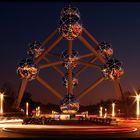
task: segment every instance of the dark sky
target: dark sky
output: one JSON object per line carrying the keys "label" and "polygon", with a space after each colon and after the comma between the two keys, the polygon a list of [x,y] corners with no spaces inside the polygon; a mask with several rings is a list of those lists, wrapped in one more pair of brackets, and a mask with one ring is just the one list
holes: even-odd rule
{"label": "dark sky", "polygon": [[[81,14],[82,24],[97,40],[102,41],[106,41],[111,42],[114,53],[113,57],[114,57],[122,61],[125,72],[121,79],[121,83],[123,91],[137,89],[140,85],[140,54],[140,3],[100,3],[95,3],[77,2],[75,3],[70,3],[71,4],[79,9]],[[19,86],[20,80],[16,73],[16,67],[19,61],[27,57],[26,51],[27,49],[27,44],[34,40],[38,40],[41,41],[51,32],[59,25],[59,18],[61,10],[63,7],[68,5],[69,3],[45,2],[18,2],[4,2],[0,4],[0,65],[1,63],[0,72],[0,87],[5,82],[9,82],[13,86],[15,91],[17,92]],[[115,92],[111,82],[108,80],[103,82],[95,89],[80,100],[80,104],[91,104],[99,102],[101,99],[116,98]],[[39,101],[46,104],[47,102],[57,103],[60,101],[41,85],[35,81],[31,81],[28,85],[27,90],[31,92],[34,100]],[[101,76],[101,72],[97,71],[91,68],[84,72],[79,78],[79,84],[75,90],[75,94],[77,95],[92,82]],[[50,68],[39,73],[43,79],[47,79],[47,81],[60,91],[62,95],[66,94],[65,88],[62,85],[62,78],[57,74]],[[81,44],[76,39],[74,48],[83,54],[85,50]],[[60,43],[57,47],[61,47],[60,51],[65,48],[66,50],[66,42],[67,41],[63,40],[65,43]]]}

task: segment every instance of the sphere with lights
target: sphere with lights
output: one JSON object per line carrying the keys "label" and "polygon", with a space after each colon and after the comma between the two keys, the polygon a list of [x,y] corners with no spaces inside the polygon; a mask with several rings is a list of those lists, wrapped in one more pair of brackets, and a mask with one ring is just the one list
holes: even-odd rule
{"label": "sphere with lights", "polygon": [[80,19],[80,13],[78,8],[69,6],[68,7],[64,7],[61,11],[60,18],[60,24],[67,23],[71,23],[78,22]]}
{"label": "sphere with lights", "polygon": [[101,41],[97,47],[97,51],[100,53],[101,53],[102,56],[106,58],[111,57],[113,54],[113,49],[111,48],[112,46],[110,43],[106,42],[103,41],[102,43]]}
{"label": "sphere with lights", "polygon": [[28,45],[29,46],[29,50],[28,48],[27,53],[30,57],[37,58],[43,53],[44,49],[41,48],[41,43],[37,41],[35,41],[33,42]]}
{"label": "sphere with lights", "polygon": [[[68,74],[66,74],[64,78],[63,76],[63,84],[67,89],[68,87]],[[72,73],[73,78],[72,79],[72,88],[76,87],[76,86],[78,83],[78,79],[73,76],[73,75]]]}
{"label": "sphere with lights", "polygon": [[60,26],[59,30],[62,36],[66,38],[68,40],[72,40],[79,36],[82,32],[82,25],[80,23],[80,13],[78,9],[79,8],[72,7],[68,6],[70,7],[66,7],[62,9],[60,17]]}
{"label": "sphere with lights", "polygon": [[60,28],[60,32],[62,36],[66,38],[68,40],[73,40],[79,36],[81,34],[82,30],[82,26],[77,22],[76,23],[68,24],[62,24]]}
{"label": "sphere with lights", "polygon": [[27,58],[27,59],[22,60],[19,64],[17,70],[17,72],[21,79],[33,80],[34,79],[37,77],[39,70],[37,66],[38,65],[35,65],[32,59]]}
{"label": "sphere with lights", "polygon": [[122,64],[119,60],[112,58],[114,59],[109,59],[106,64],[102,69],[102,71],[104,75],[107,79],[115,80],[120,78],[124,73],[124,70],[122,68]]}
{"label": "sphere with lights", "polygon": [[76,67],[77,66],[77,62],[79,59],[79,53],[77,51],[73,50],[72,51],[72,55],[70,55],[68,54],[68,50],[66,50],[62,52],[61,58],[63,62],[64,67],[67,69],[69,69],[70,66],[72,69]]}
{"label": "sphere with lights", "polygon": [[75,99],[74,95],[69,94],[65,96],[65,98],[61,101],[60,108],[63,113],[70,114],[75,114],[79,109],[79,102]]}

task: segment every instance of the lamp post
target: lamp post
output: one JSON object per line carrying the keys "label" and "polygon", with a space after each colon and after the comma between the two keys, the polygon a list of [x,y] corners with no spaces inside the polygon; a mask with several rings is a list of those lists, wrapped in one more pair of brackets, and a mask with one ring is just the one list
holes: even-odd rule
{"label": "lamp post", "polygon": [[38,116],[40,116],[40,106],[38,106]]}
{"label": "lamp post", "polygon": [[0,114],[3,114],[3,104],[4,94],[2,93],[0,93]]}
{"label": "lamp post", "polygon": [[102,115],[102,111],[103,107],[101,105],[99,113],[100,117],[102,117],[103,113]]}
{"label": "lamp post", "polygon": [[26,116],[30,115],[29,114],[29,104],[30,103],[26,102]]}
{"label": "lamp post", "polygon": [[40,107],[39,105],[36,109],[36,116],[40,116]]}
{"label": "lamp post", "polygon": [[107,109],[105,107],[105,111],[104,118],[108,117],[107,116]]}
{"label": "lamp post", "polygon": [[136,114],[138,118],[140,114],[139,107],[140,95],[138,93],[136,96]]}
{"label": "lamp post", "polygon": [[112,117],[115,117],[115,103],[112,103]]}

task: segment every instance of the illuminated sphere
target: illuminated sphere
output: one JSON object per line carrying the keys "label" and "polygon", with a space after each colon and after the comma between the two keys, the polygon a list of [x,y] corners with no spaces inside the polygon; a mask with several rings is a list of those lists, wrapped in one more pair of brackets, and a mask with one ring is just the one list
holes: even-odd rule
{"label": "illuminated sphere", "polygon": [[79,102],[75,99],[74,95],[69,94],[67,95],[66,95],[64,99],[61,101],[60,108],[63,113],[71,114],[75,114],[79,109]]}
{"label": "illuminated sphere", "polygon": [[101,56],[108,57],[109,57],[113,55],[113,49],[111,47],[113,46],[109,43],[105,42],[100,42],[98,46],[96,47],[98,47],[97,50],[103,55]]}
{"label": "illuminated sphere", "polygon": [[29,44],[29,49],[27,50],[27,54],[32,57],[36,58],[40,56],[44,50],[44,49],[41,48],[41,43],[37,41],[35,41]]}
{"label": "illuminated sphere", "polygon": [[62,24],[66,24],[78,22],[80,19],[80,13],[78,9],[79,8],[73,7],[69,7],[71,6],[67,7],[66,7],[62,9],[60,17],[60,26]]}
{"label": "illuminated sphere", "polygon": [[[68,88],[68,74],[66,74],[64,78],[63,76],[63,83],[66,88]],[[75,87],[78,83],[78,79],[76,77],[75,79],[72,73],[73,78],[72,79],[72,86]]]}
{"label": "illuminated sphere", "polygon": [[78,9],[79,8],[72,7],[68,6],[70,7],[66,7],[62,9],[60,17],[60,31],[61,35],[67,39],[68,40],[72,40],[79,36],[81,34],[82,30],[82,25],[80,23],[80,13]]}
{"label": "illuminated sphere", "polygon": [[62,36],[66,38],[68,40],[73,40],[77,37],[82,33],[82,27],[77,21],[76,23],[66,24],[62,24],[60,28],[60,32]]}
{"label": "illuminated sphere", "polygon": [[68,69],[69,67],[74,68],[77,66],[77,60],[79,60],[79,53],[77,51],[73,50],[72,49],[72,53],[71,57],[68,53],[68,50],[66,50],[62,52],[61,58],[63,62],[64,67]]}
{"label": "illuminated sphere", "polygon": [[118,79],[124,74],[124,70],[122,68],[122,63],[116,59],[109,59],[106,64],[107,65],[103,67],[102,71],[104,75],[107,79],[109,79],[113,80]]}
{"label": "illuminated sphere", "polygon": [[32,59],[27,59],[29,58],[22,60],[19,64],[17,70],[17,72],[21,79],[33,80],[34,79],[37,77],[39,70],[37,66],[38,65],[35,65]]}

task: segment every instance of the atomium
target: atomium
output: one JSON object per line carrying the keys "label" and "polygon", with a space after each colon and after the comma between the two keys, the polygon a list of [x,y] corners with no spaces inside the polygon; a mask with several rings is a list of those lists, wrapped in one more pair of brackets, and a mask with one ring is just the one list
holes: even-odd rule
{"label": "atomium", "polygon": [[70,55],[68,54],[68,50],[66,50],[62,52],[61,58],[63,62],[64,67],[67,69],[69,69],[70,66],[72,69],[76,67],[77,66],[77,62],[79,59],[79,53],[77,51],[73,50],[72,51],[72,55]]}
{"label": "atomium", "polygon": [[22,60],[19,64],[17,70],[17,72],[21,79],[33,80],[34,79],[37,77],[39,70],[37,66],[38,65],[35,65],[32,59],[27,59],[29,58]]}
{"label": "atomium", "polygon": [[97,47],[97,51],[101,53],[103,57],[106,57],[107,58],[113,55],[113,49],[111,47],[113,46],[109,43],[105,42],[100,42],[98,46]]}
{"label": "atomium", "polygon": [[60,108],[63,113],[74,114],[79,110],[79,102],[75,99],[74,95],[68,94],[68,96],[67,94],[63,100],[62,100],[60,104]]}
{"label": "atomium", "polygon": [[[21,86],[20,84],[19,94],[15,102],[16,108],[19,108],[22,97],[27,85],[28,81],[32,80],[36,78],[36,81],[46,88],[54,95],[61,100],[60,108],[63,113],[75,114],[79,109],[79,100],[88,93],[92,93],[90,92],[103,81],[106,79],[110,79],[114,84],[117,94],[117,96],[122,94],[119,81],[120,80],[114,81],[113,80],[119,79],[123,74],[125,72],[123,71],[121,62],[115,59],[110,59],[113,54],[112,44],[105,42],[98,42],[95,38],[87,29],[82,27],[80,13],[78,8],[73,7],[69,6],[62,9],[60,16],[60,23],[59,27],[54,30],[42,43],[35,41],[33,43],[29,44],[29,48],[27,52],[29,59],[22,60],[19,64],[17,70],[18,75],[21,77],[22,81]],[[96,68],[101,71],[103,75],[85,89],[79,93],[75,99],[74,93],[74,89],[78,83],[78,76],[87,69],[90,67]],[[63,83],[65,87],[66,97],[65,95],[64,99],[60,93],[59,89],[55,89],[49,82],[42,78],[38,75],[39,71],[39,67],[41,70],[49,67],[53,68],[58,74],[63,77]],[[83,54],[82,53],[80,57],[78,52],[74,50],[74,46],[73,39],[77,39],[88,49],[88,53]],[[53,49],[64,37],[68,43],[68,49],[63,51],[61,54],[56,53]],[[76,71],[75,76],[73,73],[75,68],[80,65],[84,65]],[[48,59],[55,60],[51,56],[57,56],[57,61],[52,61]],[[62,65],[65,69],[66,73],[57,65]],[[92,46],[92,42],[97,45],[95,48]],[[42,49],[41,46],[48,46],[44,49]],[[85,35],[83,37],[82,31]],[[90,75],[89,78],[93,78]],[[22,80],[26,78],[28,80]],[[86,79],[83,79],[83,83],[84,81]],[[54,37],[56,38],[54,41]],[[59,31],[59,36],[58,34]]]}
{"label": "atomium", "polygon": [[118,79],[124,74],[124,70],[122,68],[122,63],[116,59],[112,58],[114,59],[109,59],[106,64],[102,69],[102,71],[104,75],[107,79],[109,79],[113,80]]}
{"label": "atomium", "polygon": [[37,41],[35,41],[33,42],[28,45],[29,46],[29,50],[28,48],[27,53],[30,57],[37,58],[43,53],[44,49],[41,48],[41,43]]}

